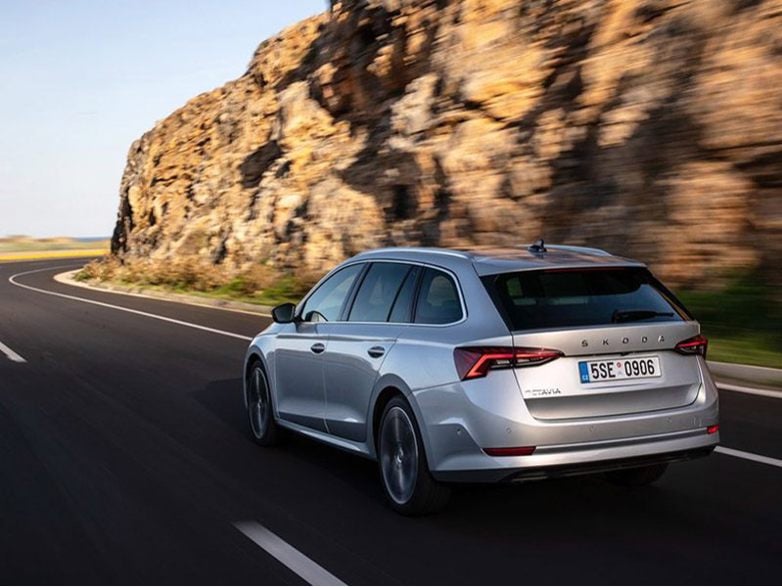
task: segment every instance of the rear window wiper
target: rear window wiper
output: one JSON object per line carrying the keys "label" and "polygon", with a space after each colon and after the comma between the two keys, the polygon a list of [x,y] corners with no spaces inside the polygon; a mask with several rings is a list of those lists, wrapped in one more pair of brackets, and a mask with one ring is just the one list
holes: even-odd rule
{"label": "rear window wiper", "polygon": [[617,323],[637,321],[645,320],[657,317],[674,317],[674,312],[657,312],[659,311],[640,309],[642,310],[615,310],[612,315],[611,323]]}

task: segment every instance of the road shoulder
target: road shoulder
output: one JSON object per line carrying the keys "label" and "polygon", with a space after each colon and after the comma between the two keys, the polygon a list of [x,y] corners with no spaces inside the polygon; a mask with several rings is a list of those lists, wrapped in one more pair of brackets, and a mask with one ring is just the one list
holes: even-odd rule
{"label": "road shoulder", "polygon": [[[148,299],[173,302],[212,309],[218,309],[267,317],[270,317],[271,307],[251,304],[231,300],[215,299],[172,292],[152,290],[143,287],[95,282],[76,281],[75,276],[80,268],[59,273],[54,276],[54,281],[67,285],[105,293],[113,293]],[[708,365],[719,387],[732,391],[782,399],[782,370],[748,365],[709,361]]]}
{"label": "road shoulder", "polygon": [[109,285],[101,283],[80,281],[75,279],[75,275],[81,270],[75,269],[56,274],[53,278],[56,282],[75,287],[107,293],[114,293],[148,299],[177,302],[188,305],[217,309],[269,317],[272,308],[270,306],[258,305],[229,300],[208,298],[199,296],[169,292],[156,291],[145,288],[113,284]]}

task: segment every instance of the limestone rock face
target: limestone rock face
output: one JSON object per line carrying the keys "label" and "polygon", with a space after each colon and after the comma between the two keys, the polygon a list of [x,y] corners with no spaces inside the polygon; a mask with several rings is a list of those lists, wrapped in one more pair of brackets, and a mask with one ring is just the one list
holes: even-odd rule
{"label": "limestone rock face", "polygon": [[343,0],[321,15],[295,25],[261,44],[243,77],[195,98],[132,144],[122,182],[113,253],[123,259],[147,258],[164,263],[173,258],[206,258],[229,274],[262,262],[286,270],[321,271],[358,251],[384,245],[513,245],[543,237],[549,242],[589,245],[640,258],[675,285],[718,285],[723,278],[742,271],[761,271],[779,283],[782,261],[782,0],[522,0]]}

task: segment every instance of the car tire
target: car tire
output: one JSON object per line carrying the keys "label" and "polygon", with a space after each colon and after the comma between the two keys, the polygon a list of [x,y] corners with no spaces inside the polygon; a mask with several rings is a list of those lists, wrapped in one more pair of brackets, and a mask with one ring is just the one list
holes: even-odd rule
{"label": "car tire", "polygon": [[649,485],[659,480],[666,471],[668,467],[668,463],[661,463],[642,467],[612,471],[606,474],[608,480],[617,485],[629,487],[639,487]]}
{"label": "car tire", "polygon": [[279,437],[279,428],[274,419],[271,395],[265,370],[260,362],[255,362],[251,367],[248,374],[246,385],[246,403],[250,432],[254,442],[262,446],[272,446],[278,443]]}
{"label": "car tire", "polygon": [[413,516],[429,514],[441,511],[447,503],[450,496],[450,489],[433,478],[429,470],[420,432],[412,410],[407,401],[401,395],[391,399],[385,407],[381,418],[377,436],[377,449],[381,480],[387,500],[393,509],[404,515]]}

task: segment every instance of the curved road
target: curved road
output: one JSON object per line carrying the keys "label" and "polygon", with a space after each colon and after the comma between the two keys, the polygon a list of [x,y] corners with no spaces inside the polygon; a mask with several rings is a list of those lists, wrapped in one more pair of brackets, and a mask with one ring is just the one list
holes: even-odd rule
{"label": "curved road", "polygon": [[[279,449],[261,450],[250,441],[242,408],[240,373],[246,341],[269,323],[266,317],[87,290],[53,282],[53,275],[84,260],[0,264],[0,575],[8,583],[258,583],[291,584],[342,582],[350,584],[742,583],[777,583],[782,574],[782,399],[722,392],[722,442],[729,448],[771,458],[765,463],[723,453],[695,462],[673,465],[659,485],[641,490],[621,489],[592,476],[512,486],[466,487],[457,491],[446,513],[416,520],[397,516],[384,505],[374,464],[297,437]],[[10,276],[31,271],[14,279],[19,284],[66,296],[55,296],[13,285]]]}

